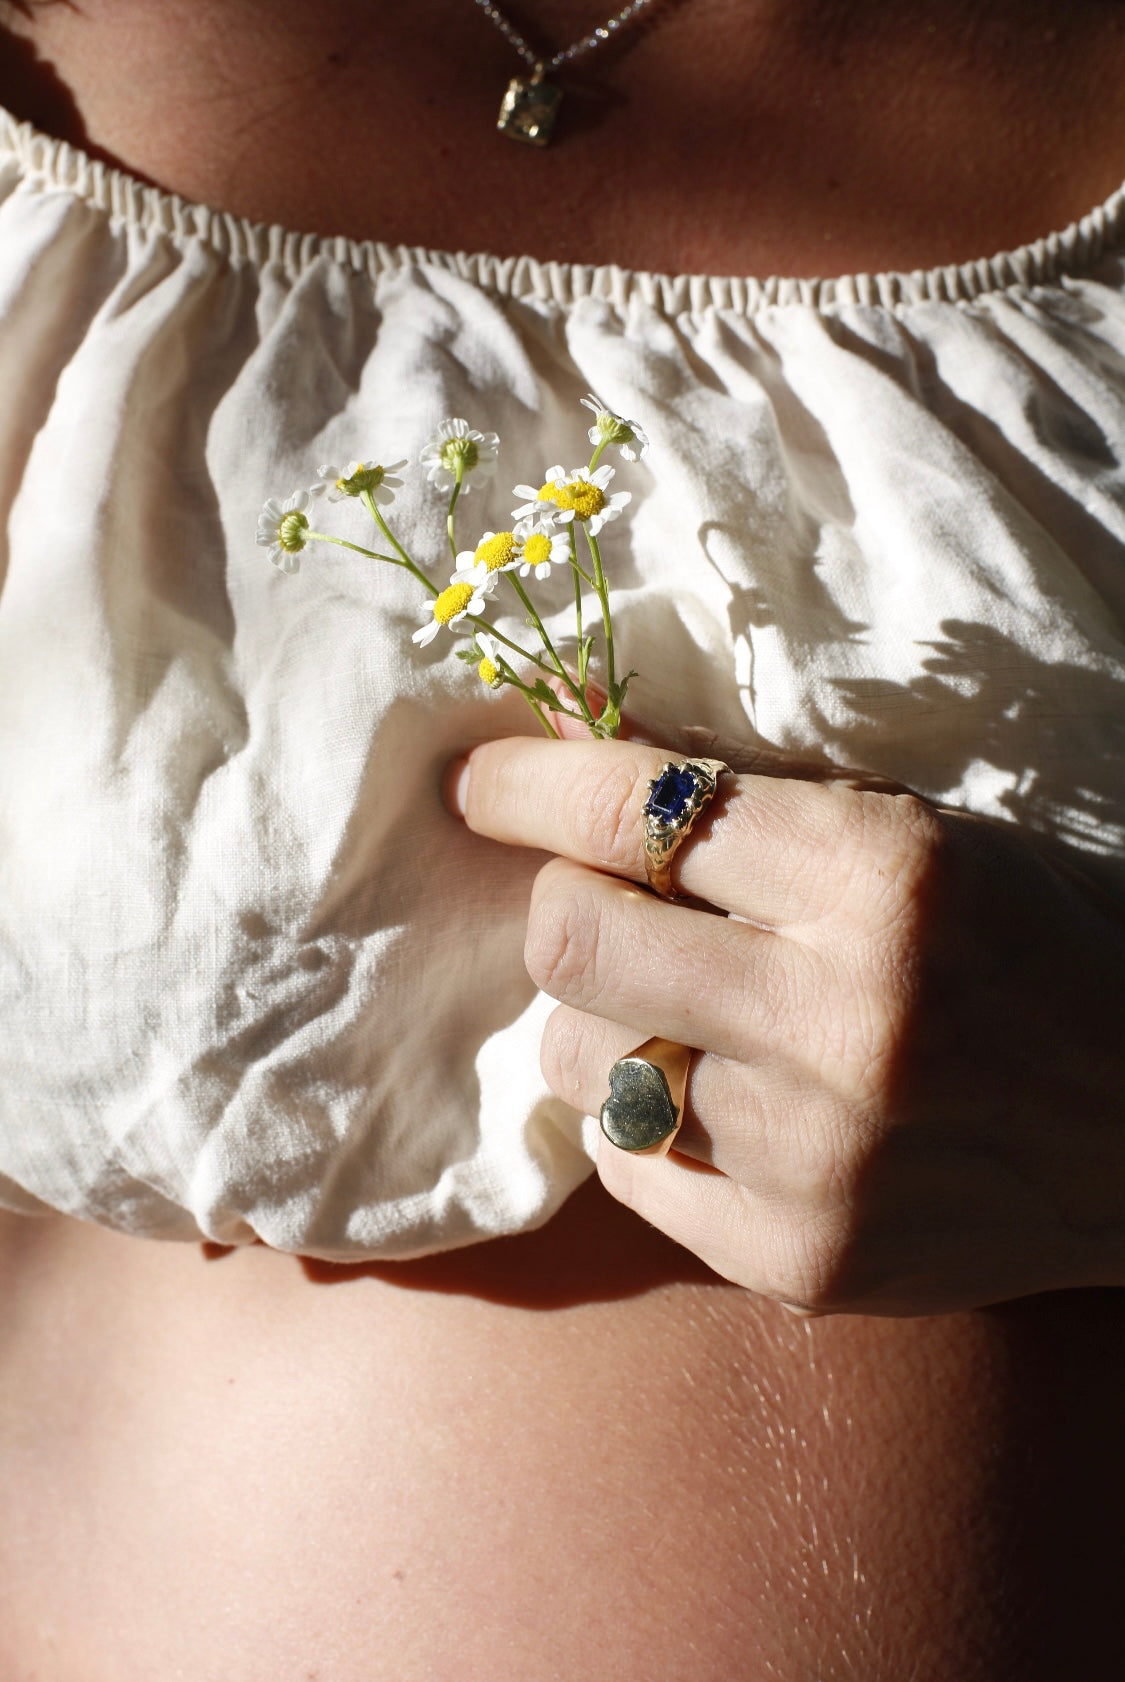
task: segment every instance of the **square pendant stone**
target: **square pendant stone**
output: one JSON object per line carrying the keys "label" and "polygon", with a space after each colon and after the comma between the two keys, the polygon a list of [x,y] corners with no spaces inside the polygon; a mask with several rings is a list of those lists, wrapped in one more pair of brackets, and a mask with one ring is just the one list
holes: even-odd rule
{"label": "square pendant stone", "polygon": [[666,768],[650,793],[644,809],[645,813],[654,816],[667,823],[675,822],[683,816],[696,793],[696,778],[686,767],[673,765]]}
{"label": "square pendant stone", "polygon": [[526,81],[513,77],[504,96],[497,123],[499,131],[512,138],[541,147],[547,145],[551,137],[561,96],[561,89],[541,79]]}

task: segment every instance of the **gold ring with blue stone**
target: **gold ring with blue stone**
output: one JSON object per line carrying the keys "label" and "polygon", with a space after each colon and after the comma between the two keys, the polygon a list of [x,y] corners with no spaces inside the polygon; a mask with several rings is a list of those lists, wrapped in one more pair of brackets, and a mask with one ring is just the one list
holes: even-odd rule
{"label": "gold ring with blue stone", "polygon": [[682,1123],[692,1049],[674,1041],[653,1036],[615,1063],[609,1075],[610,1092],[601,1108],[601,1130],[613,1145],[632,1154],[662,1155],[668,1152]]}
{"label": "gold ring with blue stone", "polygon": [[649,791],[643,810],[645,868],[649,884],[655,892],[670,901],[680,897],[672,886],[671,867],[673,856],[715,794],[719,776],[730,768],[723,762],[711,758],[667,762],[648,784]]}

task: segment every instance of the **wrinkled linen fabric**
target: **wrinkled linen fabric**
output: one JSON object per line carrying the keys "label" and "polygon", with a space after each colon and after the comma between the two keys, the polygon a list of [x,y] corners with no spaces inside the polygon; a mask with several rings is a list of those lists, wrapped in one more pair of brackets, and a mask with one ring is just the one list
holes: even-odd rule
{"label": "wrinkled linen fabric", "polygon": [[[441,638],[420,652],[409,640],[427,605],[409,575],[339,549],[306,550],[297,576],[282,576],[254,541],[261,502],[310,484],[321,461],[412,459],[447,415],[502,435],[500,473],[461,504],[463,542],[508,523],[514,485],[587,459],[588,389],[649,431],[651,455],[616,474],[633,504],[604,534],[621,659],[640,670],[630,701],[657,737],[700,722],[722,747],[759,742],[884,773],[939,799],[1057,839],[1116,891],[1125,891],[1125,199],[1121,194],[1065,233],[991,260],[923,273],[761,283],[422,252],[259,228],[159,193],[5,118],[0,122],[0,907],[0,1204],[28,1213],[56,1210],[150,1238],[266,1244],[325,1258],[407,1257],[539,1225],[590,1171],[594,1129],[544,1087],[537,1052],[550,1001],[535,993],[521,961],[529,888],[541,858],[474,838],[440,804],[442,766],[473,740],[538,729],[517,696],[488,694]],[[398,532],[445,582],[444,502],[415,465],[390,512]],[[532,583],[549,626],[565,639],[573,623],[570,583]],[[317,520],[362,543],[370,529],[360,509],[317,505]]]}

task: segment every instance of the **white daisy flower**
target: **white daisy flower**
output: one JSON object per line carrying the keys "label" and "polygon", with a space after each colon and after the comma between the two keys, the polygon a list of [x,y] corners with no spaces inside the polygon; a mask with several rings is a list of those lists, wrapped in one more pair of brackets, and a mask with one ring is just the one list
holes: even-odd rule
{"label": "white daisy flower", "polygon": [[456,572],[452,575],[449,586],[429,603],[429,616],[423,626],[412,634],[412,641],[423,647],[431,642],[442,626],[452,626],[468,615],[479,615],[495,583],[496,576],[481,566],[470,571]]}
{"label": "white daisy flower", "polygon": [[650,446],[649,437],[637,423],[616,414],[595,393],[590,393],[580,402],[595,414],[595,426],[589,429],[588,438],[593,446],[610,445],[619,447],[624,458],[631,461],[639,461]]}
{"label": "white daisy flower", "polygon": [[560,467],[549,468],[546,481],[536,492],[530,486],[516,486],[516,494],[533,494],[537,500],[513,511],[513,518],[517,520],[539,511],[539,504],[544,501],[554,503],[555,517],[560,523],[580,522],[585,524],[591,535],[596,535],[605,524],[617,518],[631,499],[631,492],[620,492],[607,495],[607,489],[616,472],[610,466],[600,466],[591,475],[585,467],[578,467],[568,474]]}
{"label": "white daisy flower", "polygon": [[503,687],[504,681],[500,667],[501,656],[497,645],[492,637],[483,632],[478,632],[475,639],[476,645],[482,657],[477,667],[478,675],[483,683],[494,690]]}
{"label": "white daisy flower", "polygon": [[306,545],[309,522],[305,511],[309,505],[309,493],[298,489],[284,503],[272,498],[267,500],[261,510],[257,524],[256,543],[268,549],[269,558],[282,572],[295,573],[300,568],[299,552]]}
{"label": "white daisy flower", "polygon": [[329,463],[317,468],[317,482],[310,488],[310,496],[326,495],[328,500],[334,502],[356,497],[367,490],[377,505],[387,507],[393,502],[395,493],[404,482],[398,474],[407,464],[405,459],[385,467],[374,462],[353,461],[341,470]]}
{"label": "white daisy flower", "polygon": [[427,478],[439,491],[448,492],[454,488],[460,471],[462,495],[468,492],[473,484],[489,478],[496,472],[499,443],[498,435],[493,432],[485,433],[471,429],[465,419],[451,418],[442,422],[421,451],[420,462],[427,471]]}
{"label": "white daisy flower", "polygon": [[514,487],[514,494],[527,500],[512,512],[513,523],[530,518],[540,521],[553,522],[556,516],[555,496],[557,484],[566,480],[566,469],[559,464],[546,469],[543,484],[539,487],[528,484],[519,484]]}
{"label": "white daisy flower", "polygon": [[471,573],[476,567],[483,567],[487,573],[492,574],[513,570],[520,566],[521,560],[519,539],[514,531],[490,532],[484,533],[475,550],[463,551],[456,556],[456,577]]}
{"label": "white daisy flower", "polygon": [[530,574],[541,580],[549,578],[552,566],[568,564],[570,556],[570,544],[567,532],[553,529],[550,521],[524,520],[517,525],[515,532],[520,544],[520,577],[526,577]]}

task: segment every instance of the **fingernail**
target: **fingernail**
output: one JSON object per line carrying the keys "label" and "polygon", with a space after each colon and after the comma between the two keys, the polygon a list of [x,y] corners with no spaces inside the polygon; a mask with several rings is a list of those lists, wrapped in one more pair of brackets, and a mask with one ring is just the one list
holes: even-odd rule
{"label": "fingernail", "polygon": [[444,801],[450,811],[461,817],[466,816],[469,785],[471,774],[469,759],[464,756],[453,761],[448,768],[443,780],[442,791]]}

